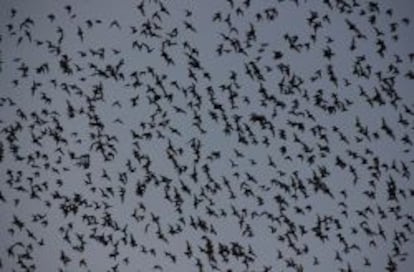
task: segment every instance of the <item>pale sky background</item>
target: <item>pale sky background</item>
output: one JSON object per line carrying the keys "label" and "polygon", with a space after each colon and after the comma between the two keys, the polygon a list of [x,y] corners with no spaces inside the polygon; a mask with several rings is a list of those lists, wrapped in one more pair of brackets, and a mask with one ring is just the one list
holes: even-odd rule
{"label": "pale sky background", "polygon": [[[180,32],[174,40],[177,46],[166,49],[177,65],[167,66],[160,55],[161,39],[139,36],[140,27],[157,8],[159,1],[147,1],[147,18],[143,17],[136,7],[141,1],[51,1],[0,1],[1,98],[11,98],[17,105],[2,101],[0,109],[0,140],[4,147],[4,159],[0,163],[0,190],[8,202],[0,204],[0,258],[4,271],[21,271],[16,258],[9,257],[7,250],[11,244],[19,241],[33,247],[28,264],[35,264],[39,271],[109,271],[117,262],[119,271],[154,271],[154,265],[160,264],[165,271],[197,271],[195,258],[189,260],[184,254],[187,239],[208,271],[212,271],[205,256],[198,248],[203,245],[203,233],[190,227],[190,217],[207,219],[216,229],[217,235],[208,235],[214,244],[235,242],[252,247],[257,256],[249,269],[233,258],[226,265],[219,256],[218,266],[224,271],[263,271],[263,266],[272,266],[272,271],[293,271],[284,261],[291,257],[307,271],[339,271],[349,263],[354,271],[383,271],[392,252],[394,233],[403,231],[409,241],[401,246],[401,252],[408,254],[405,262],[398,261],[398,271],[412,271],[414,247],[412,236],[402,225],[414,226],[405,218],[397,221],[388,210],[395,202],[387,201],[387,183],[390,174],[384,171],[376,185],[377,198],[371,201],[363,194],[372,178],[366,166],[347,155],[347,148],[364,155],[365,148],[371,149],[381,162],[391,165],[394,159],[400,169],[402,160],[412,173],[413,167],[412,148],[399,140],[406,134],[413,139],[413,118],[404,112],[404,105],[414,111],[414,98],[411,81],[403,75],[414,68],[408,57],[414,48],[412,23],[405,25],[401,18],[413,20],[414,2],[406,0],[380,2],[380,12],[377,16],[377,28],[384,31],[387,48],[384,59],[377,54],[375,33],[365,16],[359,15],[358,9],[348,16],[328,9],[321,1],[300,1],[299,7],[290,1],[253,1],[243,17],[230,10],[228,1],[163,1],[171,16],[162,15],[160,34],[164,37],[175,28]],[[186,225],[182,233],[169,238],[168,245],[157,239],[153,224],[145,234],[145,226],[151,219],[151,213],[159,215],[164,232],[168,232],[168,225],[179,224],[180,216],[165,198],[163,185],[156,187],[152,180],[143,197],[135,196],[136,182],[144,179],[144,171],[133,155],[134,146],[130,130],[143,134],[141,123],[150,121],[155,108],[148,104],[146,83],[155,86],[155,81],[147,74],[140,76],[143,86],[133,89],[130,73],[145,71],[150,65],[159,76],[166,75],[164,85],[174,96],[173,103],[161,98],[160,105],[167,117],[156,116],[157,123],[169,118],[170,125],[183,133],[180,137],[164,130],[176,149],[181,147],[184,153],[176,158],[180,164],[190,166],[186,173],[179,177],[167,155],[168,139],[156,139],[156,131],[151,141],[140,140],[141,152],[150,156],[152,161],[151,170],[159,176],[172,178],[172,186],[180,190],[180,179],[198,196],[208,181],[202,170],[202,164],[209,163],[211,177],[221,184],[223,175],[229,180],[238,197],[232,201],[225,186],[214,196],[214,209],[227,211],[227,217],[215,219],[206,215],[205,200],[196,211],[193,206],[193,198],[184,193],[183,215]],[[68,139],[59,174],[44,169],[42,158],[36,161],[40,168],[36,169],[25,162],[16,162],[8,147],[6,128],[18,120],[25,127],[18,134],[19,154],[25,156],[37,150],[48,155],[51,165],[58,157],[53,139],[46,136],[41,149],[32,144],[29,127],[33,120],[30,115],[33,110],[40,115],[43,108],[60,113],[59,120],[64,129],[62,135]],[[139,246],[135,249],[119,243],[120,256],[115,260],[108,258],[111,247],[105,247],[88,238],[93,229],[82,221],[82,214],[94,215],[101,220],[104,210],[81,206],[78,213],[64,217],[58,206],[64,201],[51,198],[55,190],[70,198],[77,192],[90,203],[105,201],[112,206],[109,211],[121,228],[128,224],[127,232],[135,237]],[[96,111],[105,125],[104,134],[117,136],[117,155],[112,162],[104,162],[100,153],[88,150],[92,141],[89,136],[97,129],[89,127],[86,113],[69,120],[66,114],[67,100],[78,110],[82,107],[87,110],[86,98],[64,92],[59,86],[62,82],[77,85],[87,95],[92,95],[92,87],[100,81],[104,86],[104,101],[95,102]],[[307,245],[310,252],[299,257],[277,237],[288,229],[285,221],[274,235],[270,231],[270,220],[263,218],[245,218],[255,233],[251,238],[242,235],[236,217],[232,216],[232,206],[250,211],[267,211],[277,215],[281,212],[272,197],[280,193],[291,203],[285,214],[297,225],[304,225],[309,232],[294,242],[299,246]],[[348,111],[329,115],[296,94],[292,96],[280,94],[278,84],[283,77],[276,65],[281,62],[290,65],[291,72],[305,80],[302,86],[311,98],[322,88],[326,100],[333,101],[331,94],[335,93],[341,101],[349,100],[353,102]],[[196,90],[204,103],[199,111],[206,134],[201,135],[193,125],[193,111],[187,106],[191,100],[169,83],[175,81],[185,89],[193,82],[188,76],[186,51],[182,45],[186,41],[198,50],[200,65],[212,76],[209,82],[197,71]],[[209,85],[215,90],[217,102],[223,105],[230,119],[236,114],[251,128],[259,141],[269,136],[270,146],[237,143],[237,133],[226,137],[222,119],[216,124],[208,115],[213,108],[206,89]],[[394,87],[401,98],[397,110],[390,105],[370,107],[359,94],[359,84],[372,96],[381,87],[374,72],[381,71],[384,77],[396,54],[401,57]],[[217,57],[216,48],[222,41],[221,33],[228,33],[226,22],[212,23],[215,12],[232,13],[232,23],[239,32],[230,34],[243,41],[252,21],[256,30],[257,41],[248,50],[248,56],[232,53]],[[257,58],[261,68],[272,67],[265,75],[264,88],[288,106],[285,110],[279,109],[276,117],[271,119],[272,107],[261,107],[259,84],[245,74],[245,64]],[[311,29],[306,23],[311,11],[317,11],[320,17],[329,15],[330,23],[323,22],[316,42],[309,51],[294,52],[283,38],[285,34],[298,35],[298,43],[308,43]],[[63,75],[59,67],[60,58],[48,52],[46,39],[56,43],[58,25],[65,31],[61,51],[82,69],[72,75]],[[277,178],[290,187],[294,170],[307,186],[309,199],[300,194],[297,200],[275,187],[266,192],[262,188],[270,186],[270,179]],[[21,186],[30,188],[29,180],[37,170],[40,174],[32,184],[48,183],[48,189],[40,193],[41,199],[30,199],[30,194],[17,191],[8,184],[10,169],[15,177],[22,170]],[[360,227],[361,217],[355,212],[369,206],[376,211],[367,221],[374,232],[380,222],[386,232],[387,241],[376,235],[377,248],[369,247],[369,240]],[[317,220],[317,215],[334,217],[340,220],[342,230],[329,230],[330,241],[323,243],[311,231]],[[331,174],[325,181],[336,198],[314,192],[306,181],[319,166],[326,166]],[[395,172],[390,172],[398,187],[408,195],[406,199],[399,196],[402,215],[413,215],[414,202],[408,191],[414,189],[411,177],[407,179]],[[116,65],[122,57],[125,61],[121,69],[125,76],[124,82],[94,77],[89,65],[93,63],[104,69],[108,65]],[[82,255],[75,251],[64,240],[59,228],[67,228],[68,223],[73,223],[71,237],[76,245],[75,232],[83,234],[87,243]],[[324,143],[312,135],[310,128],[319,124],[327,128],[330,152],[326,158],[320,158],[317,144]],[[333,85],[326,74],[327,60],[322,57],[327,35],[335,41],[330,46],[335,54],[330,62],[338,78],[339,88]],[[198,166],[199,183],[194,184],[190,177],[195,157],[189,143],[194,136],[202,142],[202,158]],[[352,63],[363,54],[373,71],[370,80],[356,78],[352,73]],[[379,131],[381,139],[356,143],[353,136],[359,136],[354,125],[356,116],[372,132]],[[220,90],[220,84],[229,84],[231,71],[237,72],[237,109],[232,109],[227,94]],[[297,157],[303,147],[293,141],[293,131],[315,151],[315,162],[311,167]],[[13,215],[17,215],[45,246],[40,247],[23,231],[10,236]],[[348,48],[352,37],[345,22],[346,18],[354,22],[368,39],[357,41],[357,50],[351,53]],[[125,202],[120,202],[118,174],[127,170],[126,163],[129,158],[137,171],[128,175]],[[252,112],[268,116],[276,130],[276,137],[249,121]],[[265,205],[258,207],[256,199],[243,196],[239,185],[246,180],[246,172],[255,177],[257,184],[247,181],[253,192],[264,199]],[[356,168],[359,178],[357,185],[353,187],[351,173],[334,165],[337,155]],[[315,117],[315,122],[288,114],[294,99],[298,99],[300,110],[309,110]],[[90,153],[90,168],[85,170],[78,167],[69,159],[69,151],[78,155]],[[344,254],[336,236],[340,232],[350,245],[357,244],[362,250]],[[275,21],[255,21],[256,14],[273,7],[278,11]],[[141,202],[146,206],[145,219],[139,224],[130,217]],[[30,27],[32,43],[18,26],[28,17],[34,20],[35,25]],[[382,117],[393,129],[398,141],[393,141],[380,130]],[[134,40],[146,43],[155,50],[151,54],[131,48]],[[46,213],[48,221],[47,229],[31,220],[34,213]],[[287,120],[303,122],[308,130],[302,133],[286,125]],[[349,146],[344,145],[331,127],[336,126],[352,141]],[[114,198],[103,199],[98,189],[112,187],[116,193]],[[20,79],[20,60],[30,67],[29,77]],[[398,41],[392,41],[389,25],[398,21]],[[89,49],[105,48],[105,60],[91,55]],[[47,61],[50,71],[47,75],[36,74],[34,70]],[[59,260],[61,249],[73,260],[64,268]],[[157,257],[141,254],[140,245],[157,250]],[[303,208],[309,204],[313,210],[305,215],[295,214],[294,206]],[[213,151],[221,151],[221,158],[210,163],[206,158]],[[32,98],[30,88],[35,80],[43,84]],[[315,83],[309,80],[319,68],[324,77]],[[340,200],[348,205],[348,219],[341,215]],[[279,151],[282,145],[286,146],[292,161],[286,160]],[[172,252],[177,255],[177,263],[172,264],[163,251]],[[388,218],[382,220],[375,209],[378,205],[387,212]],[[198,32],[193,33],[185,28],[183,20],[191,22]],[[284,57],[278,62],[272,59],[273,51],[281,51]],[[285,129],[288,138],[285,142],[278,137],[278,129]],[[410,125],[405,127],[397,123],[400,112]],[[29,119],[22,122],[16,114],[19,107]],[[86,33],[82,43],[76,35],[79,26]],[[48,126],[54,127],[50,117],[46,117],[50,122],[41,128],[35,127],[36,135]],[[48,106],[41,99],[41,91],[53,100]],[[268,155],[272,156],[278,170],[268,167]],[[99,233],[111,234],[111,228],[98,226]],[[174,112],[173,105],[187,110],[187,115]],[[138,107],[132,108],[130,99],[138,95]],[[79,268],[79,262],[84,257],[88,264],[88,268]],[[106,170],[112,181],[102,179],[102,168]],[[341,252],[343,263],[334,260],[336,251]],[[369,258],[373,266],[364,268],[364,257]],[[242,152],[246,158],[236,158],[234,148]],[[92,177],[92,185],[84,184],[88,172]],[[108,27],[116,18],[121,28]],[[52,12],[57,18],[51,24],[47,17]],[[88,30],[86,22],[89,18],[95,25]],[[238,169],[232,169],[230,159],[239,164]],[[16,17],[10,18],[11,8],[17,9]],[[345,201],[340,193],[344,189],[349,196]],[[123,236],[117,231],[112,233],[115,240]],[[250,99],[249,106],[241,100],[244,95]],[[318,257],[320,266],[313,266],[314,256]],[[278,249],[282,252],[284,260],[277,260]],[[64,8],[69,4],[73,7],[70,15]],[[392,18],[384,12],[389,8],[393,9]],[[279,177],[276,170],[288,173],[285,177]],[[139,33],[131,34],[131,26],[137,27]],[[358,228],[358,235],[351,235],[351,228]],[[123,257],[129,257],[129,266],[122,262]],[[88,52],[85,58],[80,58],[79,51]],[[50,83],[53,78],[58,82],[57,89]],[[13,87],[13,79],[19,79],[19,86]],[[350,86],[344,86],[344,77],[350,81]],[[185,18],[186,8],[193,14]],[[240,172],[240,179],[235,178],[234,171]],[[52,206],[47,208],[44,201],[51,201]],[[118,55],[111,53],[112,48],[120,51]],[[119,117],[124,124],[112,122]],[[36,40],[45,42],[40,46],[35,45]],[[59,189],[57,179],[64,181]],[[95,194],[91,190],[91,186],[98,188]],[[13,199],[21,199],[17,207]],[[122,108],[113,105],[118,100]],[[17,47],[19,36],[24,37]],[[234,0],[236,7],[243,4]],[[62,167],[71,168],[66,173]],[[249,158],[258,164],[252,165]]]}

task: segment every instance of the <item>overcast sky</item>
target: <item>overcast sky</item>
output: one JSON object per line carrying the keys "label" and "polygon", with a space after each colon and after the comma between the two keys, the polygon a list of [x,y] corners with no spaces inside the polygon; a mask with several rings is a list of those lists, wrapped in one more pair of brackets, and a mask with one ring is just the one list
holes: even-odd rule
{"label": "overcast sky", "polygon": [[[398,264],[398,271],[409,271],[414,265],[410,215],[413,216],[412,177],[404,174],[413,170],[412,144],[403,141],[406,136],[414,142],[413,126],[414,100],[412,81],[406,74],[413,73],[413,37],[412,14],[414,4],[407,0],[379,2],[378,10],[364,2],[347,12],[341,12],[341,3],[330,9],[324,1],[252,1],[247,9],[245,2],[213,1],[170,1],[144,0],[144,15],[138,7],[141,1],[8,1],[0,0],[0,70],[0,142],[3,150],[0,162],[0,190],[5,200],[0,202],[0,260],[4,271],[23,271],[21,265],[35,264],[37,271],[108,271],[118,263],[118,271],[157,271],[157,264],[165,271],[197,271],[197,257],[201,260],[206,271],[214,271],[202,249],[205,245],[204,235],[212,241],[217,260],[215,264],[222,271],[262,271],[268,266],[274,271],[294,271],[286,265],[290,259],[305,271],[341,271],[349,266],[355,271],[385,271],[390,258]],[[229,245],[235,242],[255,253],[248,268],[234,256],[226,263],[218,254],[219,243]],[[309,181],[325,167],[329,173],[323,180],[332,196],[315,189]],[[333,218],[325,230],[330,239],[322,242],[313,231],[319,218]],[[86,201],[77,210],[65,216],[61,207],[74,200],[76,194]],[[192,218],[206,220],[215,233],[194,229],[190,224]],[[314,104],[318,93],[336,110],[332,113]],[[90,237],[95,230],[97,235],[112,236],[112,240],[106,247]],[[96,149],[97,133],[114,148],[106,145],[104,154]],[[362,59],[359,68],[370,73],[367,77],[357,76],[354,71],[358,58]],[[283,212],[274,199],[278,194],[289,203]],[[388,199],[392,179],[396,187],[398,201]],[[89,167],[78,166],[76,157],[89,156]],[[182,198],[181,212],[165,197]],[[104,215],[108,213],[119,228],[104,225]],[[87,225],[83,217],[92,215],[97,217],[98,225]],[[122,241],[124,234],[137,240],[138,248]],[[75,250],[80,234],[86,243],[82,253]],[[152,160],[149,168],[135,156],[136,152]],[[263,212],[274,215],[280,222],[252,215]],[[408,238],[399,244],[400,254],[395,255],[396,235]],[[376,157],[382,166],[377,178],[372,166]],[[368,138],[358,132],[357,119],[368,131]],[[349,246],[358,245],[359,250],[344,251],[342,236]],[[187,242],[192,246],[195,255],[189,259],[185,254]],[[11,150],[13,145],[19,146],[18,154],[25,158],[19,162]],[[92,125],[94,114],[104,126],[102,130]],[[71,260],[65,267],[60,259],[62,250]],[[308,248],[307,252],[297,253],[289,244],[288,235],[297,249]],[[395,139],[386,134],[382,120],[392,129]],[[142,195],[136,195],[137,187],[149,180]],[[139,223],[131,216],[135,209],[144,217]],[[157,227],[167,236],[168,243],[158,239]],[[192,146],[192,142],[200,142],[200,160]],[[13,222],[15,216],[25,224],[21,231]],[[264,116],[264,125],[251,119],[252,115]],[[142,247],[156,249],[156,256],[141,251]],[[57,143],[52,136],[55,132],[68,143]],[[248,75],[247,70],[260,69],[262,80],[256,74]],[[294,90],[286,95],[280,87],[282,83]],[[16,140],[12,141],[11,131],[20,124],[23,129],[15,131]],[[242,214],[247,211],[241,225],[234,212]],[[378,51],[382,40],[386,46],[383,57]],[[327,139],[313,133],[320,126]],[[228,180],[235,196],[233,200],[224,180]],[[159,226],[151,221],[151,215],[160,216]],[[114,248],[119,249],[119,257],[109,258]],[[387,77],[393,77],[391,91],[387,89]],[[168,233],[171,227],[183,229],[177,234]],[[347,165],[342,168],[336,164],[338,156]],[[226,216],[208,216],[209,209]],[[291,126],[290,122],[303,124],[304,130]],[[176,255],[176,263],[172,262],[165,252]],[[74,117],[68,116],[68,104],[74,109]],[[221,188],[216,192],[208,191],[215,183]],[[71,74],[64,71],[65,55],[69,67]],[[358,181],[354,184],[351,169],[355,169]],[[10,255],[10,246],[17,242],[24,243],[13,247],[14,255]],[[204,199],[198,207],[194,208],[194,199]],[[391,210],[399,206],[400,220]],[[78,266],[82,257],[87,261],[87,267]],[[145,31],[145,24],[151,25],[152,36]],[[327,49],[333,53],[331,60],[325,57]],[[379,233],[379,225],[384,229],[386,240]],[[26,250],[33,259],[20,257]],[[45,215],[44,219],[34,222],[36,215]],[[362,156],[354,159],[349,151],[358,153]],[[229,134],[225,133],[226,121],[231,127]],[[191,179],[195,168],[199,181]],[[170,178],[170,186],[158,181]],[[37,198],[30,198],[32,190],[37,190]],[[370,191],[375,192],[375,198],[366,197]],[[377,93],[385,103],[374,100]],[[342,141],[335,128],[348,140]],[[41,147],[32,140],[39,136]],[[125,199],[120,198],[120,190],[125,190]],[[111,75],[110,70],[118,65],[119,69]],[[313,33],[314,23],[322,25]],[[361,97],[361,88],[370,98]],[[396,93],[400,99],[391,104]],[[236,52],[239,45],[246,53]],[[173,62],[172,66],[165,62],[169,57]],[[289,67],[289,73],[284,73],[282,67]],[[269,156],[276,166],[269,166]],[[297,188],[302,183],[306,193]],[[58,191],[62,198],[52,198]],[[103,91],[93,94],[100,85]],[[356,49],[349,50],[354,40]],[[41,72],[47,62],[48,71]],[[158,103],[150,103],[158,95]],[[314,266],[315,258],[319,260],[319,266]],[[329,146],[329,153],[320,149]],[[94,67],[103,71],[101,77]],[[312,150],[306,154],[304,146]],[[364,266],[367,259],[372,266]],[[203,171],[208,166],[209,176]],[[232,103],[231,92],[236,94]],[[263,88],[269,96],[265,99]],[[36,237],[29,237],[27,230]]]}

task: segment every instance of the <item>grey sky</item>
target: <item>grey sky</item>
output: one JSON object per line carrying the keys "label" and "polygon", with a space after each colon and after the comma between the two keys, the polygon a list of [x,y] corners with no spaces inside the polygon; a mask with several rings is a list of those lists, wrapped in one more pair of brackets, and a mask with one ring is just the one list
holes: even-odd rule
{"label": "grey sky", "polygon": [[[406,135],[413,138],[413,117],[404,111],[404,107],[414,110],[414,99],[411,81],[404,75],[414,69],[408,55],[413,53],[413,24],[404,25],[403,18],[412,19],[413,2],[405,0],[381,2],[376,25],[387,46],[384,58],[378,56],[375,31],[368,21],[369,15],[360,15],[361,10],[367,10],[365,1],[348,15],[330,9],[320,1],[300,1],[299,7],[292,1],[252,1],[242,16],[236,14],[237,7],[245,5],[237,0],[233,11],[228,1],[162,1],[170,15],[161,13],[158,0],[146,0],[146,18],[136,9],[140,1],[13,1],[0,0],[1,54],[0,95],[3,99],[0,109],[1,142],[4,146],[4,158],[0,163],[0,190],[8,202],[0,202],[0,257],[4,271],[21,271],[17,258],[8,256],[8,247],[19,240],[29,249],[38,271],[108,271],[117,263],[119,271],[156,271],[154,265],[161,265],[164,271],[197,271],[196,259],[200,258],[206,271],[213,271],[205,255],[199,248],[205,246],[203,234],[210,238],[217,254],[218,244],[240,243],[247,250],[250,245],[257,256],[247,269],[240,259],[231,258],[227,264],[216,254],[217,266],[223,271],[263,271],[264,266],[272,266],[272,271],[295,271],[285,266],[290,257],[306,271],[340,271],[350,265],[354,271],[384,271],[389,257],[393,255],[393,240],[396,232],[402,232],[409,240],[399,246],[402,254],[409,253],[404,263],[401,256],[392,256],[400,271],[409,271],[414,265],[412,235],[408,230],[414,226],[405,216],[413,215],[412,178],[402,177],[402,161],[413,172],[413,148],[400,140]],[[98,151],[90,150],[96,128],[89,126],[87,97],[93,97],[93,88],[102,82],[104,99],[93,102],[95,112],[104,124],[103,135],[117,137],[115,158],[108,163]],[[31,133],[38,135],[56,127],[51,116],[43,116],[48,123],[30,130],[33,110],[42,117],[41,109],[57,110],[63,130],[60,135],[69,141],[63,146],[62,165],[54,162],[60,158],[52,137],[43,137],[41,149],[32,143]],[[10,151],[6,130],[17,121],[24,126],[18,134],[19,155],[27,156],[38,151],[48,155],[48,161],[59,170],[59,174],[45,168],[43,158],[36,159],[37,168],[23,161],[17,162]],[[136,185],[145,181],[145,167],[133,155],[138,150],[130,130],[137,134],[150,133],[152,139],[139,139],[139,152],[151,158],[151,171],[155,176],[150,181],[143,196],[136,196]],[[231,51],[218,57],[217,48],[221,42],[226,50],[232,46],[222,38],[226,35],[243,43],[252,23],[257,35],[245,55]],[[379,70],[384,78],[391,75],[389,64],[396,65],[399,71],[393,87],[401,98],[393,108],[376,74]],[[60,209],[63,199],[52,199],[55,190],[69,199],[80,193],[88,205],[79,207],[78,213],[64,217]],[[292,96],[281,93],[279,84],[285,75],[279,70],[281,63],[290,67],[290,76],[296,75],[304,81]],[[351,102],[346,111],[328,114],[314,105],[314,97],[320,88],[327,103],[333,103],[335,94],[342,103]],[[340,221],[341,230],[329,225],[329,240],[324,243],[312,232],[318,217],[329,216]],[[82,215],[95,215],[100,223],[106,212],[102,207],[92,208],[103,203],[111,205],[107,210],[120,229],[98,226],[87,226]],[[324,180],[335,198],[314,190],[308,181],[324,165],[331,173]],[[308,253],[296,254],[284,237],[289,228],[286,217],[294,223],[297,236],[301,225],[308,232],[292,242],[299,248],[308,247]],[[120,63],[124,81],[94,76],[90,63],[103,69]],[[89,237],[97,227],[97,234],[112,235],[114,244],[118,241],[120,254],[115,260],[108,257],[115,245],[103,246]],[[372,72],[370,79],[358,78],[353,74],[353,65],[358,56],[364,56]],[[368,169],[375,157],[391,167],[394,160],[398,170],[383,171],[377,181]],[[318,30],[316,42],[310,40],[311,28],[306,22],[312,11],[316,11],[323,27]],[[218,234],[205,233],[190,226],[190,219],[199,217],[212,225]],[[378,89],[387,103],[371,107],[360,94],[360,86],[372,97]],[[250,120],[251,114],[265,115],[275,128],[275,136]],[[355,52],[348,50],[354,33],[349,30],[345,19],[351,20],[367,38],[357,39]],[[160,39],[139,34],[146,20],[158,23]],[[198,81],[189,78],[189,50],[185,43],[199,52],[191,55],[200,62],[201,70],[193,69]],[[27,189],[45,182],[49,187],[39,193],[40,199],[30,199],[30,194],[15,189],[20,185]],[[261,83],[246,75],[246,65],[252,62],[258,66],[265,78]],[[180,175],[168,157],[169,140],[177,151],[177,164],[189,167]],[[165,198],[165,190],[172,197],[175,189],[183,199],[181,215]],[[81,169],[68,155],[90,154],[90,169]],[[59,38],[58,26],[64,30],[60,56],[55,56],[47,49],[48,39],[53,46]],[[36,236],[37,242],[11,224],[16,214]],[[264,100],[259,91],[261,86],[287,107],[277,107],[275,117],[273,102]],[[396,182],[399,202],[388,201],[387,184],[391,177]],[[151,214],[159,215],[162,231],[168,236],[168,244],[157,238],[157,226],[151,223]],[[165,49],[176,65],[167,66],[161,55],[163,44],[170,34],[173,45]],[[230,87],[238,94],[232,109],[228,91],[219,86],[231,84],[231,75],[235,72],[238,78]],[[166,99],[147,67],[152,67],[157,77],[161,78],[167,93],[173,94],[172,102]],[[298,36],[297,42],[303,44],[300,52],[293,51],[284,37],[285,33]],[[59,65],[62,55],[67,55],[75,73],[64,75]],[[134,236],[138,244],[136,249],[122,243],[122,229],[127,224],[127,237]],[[144,220],[138,223],[130,216],[141,203],[145,204]],[[380,223],[387,237],[384,241],[378,233],[369,238],[363,230],[364,223],[376,233]],[[208,88],[214,89],[216,100],[226,111],[225,118],[213,107]],[[240,116],[242,131],[249,144],[239,143],[234,117]],[[85,251],[81,254],[71,248],[78,243],[76,233],[85,235]],[[160,97],[160,113],[149,102],[151,86]],[[201,142],[201,158],[198,164],[190,142],[195,138]],[[288,112],[298,100],[298,111],[312,113],[315,121]],[[357,132],[356,118],[369,129],[370,142]],[[297,190],[297,200],[293,198],[297,178],[304,182],[309,198]],[[275,216],[286,215],[275,222],[264,216],[252,218],[253,211],[271,213]],[[30,221],[35,213],[46,214],[48,227]],[[313,134],[311,128],[324,126],[328,144]],[[359,245],[360,251],[343,252],[344,246],[338,241],[341,234],[348,245]],[[269,12],[274,7],[276,20],[257,20],[256,14]],[[382,117],[394,131],[396,140],[392,140],[381,128]],[[282,214],[274,199],[279,194],[290,204]],[[248,214],[241,229],[232,207],[241,213],[244,208]],[[83,94],[78,96],[73,88],[70,95],[61,88],[64,83],[79,87]],[[218,219],[207,215],[207,207],[228,214]],[[338,79],[338,87],[331,82],[327,73],[329,63]],[[50,73],[37,75],[35,69],[47,61]],[[288,120],[305,124],[304,133],[287,125]],[[61,249],[72,259],[65,268],[59,259]],[[21,78],[19,68],[22,62],[29,66],[29,77]],[[187,240],[192,245],[195,256],[189,259],[184,254]],[[134,41],[148,44],[151,52],[132,48]],[[229,180],[237,199],[231,199],[222,178]],[[167,234],[169,227],[182,224],[183,231],[176,235]],[[389,208],[399,204],[402,219],[396,220]],[[67,117],[67,100],[78,112],[73,119]],[[367,157],[367,165],[349,155],[349,150]],[[347,146],[332,129],[336,127],[351,141]],[[274,178],[290,188],[289,194],[271,183]],[[94,57],[90,51],[105,47],[105,58]],[[74,245],[69,245],[63,238],[69,223],[74,227],[68,231]],[[131,73],[137,71],[142,85],[134,88]],[[302,144],[294,141],[295,135],[313,150],[304,155]],[[141,246],[156,249],[157,257],[141,252]],[[390,24],[397,22],[398,41],[393,40]],[[328,45],[335,54],[330,61],[322,56]],[[29,16],[36,24],[27,28],[18,27]],[[32,98],[30,89],[34,81],[43,83]],[[194,198],[203,198],[203,192],[208,195],[196,210],[193,205]],[[353,186],[350,164],[357,170],[358,182]],[[22,170],[21,182],[14,180],[8,182],[10,169],[14,177]],[[376,199],[370,199],[363,193],[372,189],[375,183]],[[345,170],[335,165],[337,155],[348,165]],[[318,146],[328,145],[331,151],[323,158]],[[207,190],[216,181],[222,188],[215,194]],[[226,117],[233,128],[230,135],[224,135]],[[374,211],[365,218],[357,213],[367,207]],[[170,187],[157,183],[163,176],[171,179]],[[108,188],[114,190],[114,196],[105,197],[100,193]],[[223,22],[211,22],[216,12],[221,12]],[[406,127],[398,123],[400,113],[410,123]],[[205,163],[209,166],[212,183],[202,170]],[[194,166],[198,173],[198,184],[190,178]],[[197,97],[190,92],[191,85],[203,103],[197,109]],[[200,115],[202,133],[194,124],[196,115]],[[220,158],[214,161],[208,158],[214,151],[220,151]],[[20,108],[28,117],[26,122],[15,113]],[[255,236],[249,237],[241,232],[250,226]],[[280,60],[273,60],[274,50],[284,53]],[[164,253],[171,252],[178,257],[175,264]],[[119,198],[119,188],[126,190],[124,203]],[[127,182],[119,181],[119,174],[127,171]],[[305,214],[298,214],[295,209],[305,210],[308,205],[313,208]],[[53,101],[50,105],[41,99],[42,92]],[[84,257],[89,267],[79,268],[79,261]],[[225,19],[228,13],[232,13],[230,31]],[[268,155],[275,161],[276,169],[268,166]],[[253,196],[243,195],[244,185],[252,191]],[[197,32],[186,29],[184,21],[191,23]],[[310,81],[320,68],[321,80]],[[279,130],[286,130],[287,141],[280,138]],[[84,33],[83,43],[77,35],[78,26]],[[387,218],[380,218],[378,206],[387,213]],[[347,205],[348,217],[343,216],[341,205]],[[190,187],[191,195],[183,191],[182,183]],[[130,173],[127,165],[128,159],[136,170]],[[12,7],[18,11],[13,19],[9,17]],[[305,162],[311,155],[315,155],[313,165]],[[216,123],[210,116],[212,111],[219,115]],[[103,168],[110,177],[110,181],[102,178]],[[53,23],[46,17],[52,12],[56,17]],[[234,149],[243,152],[244,158],[236,156]],[[364,258],[370,259],[371,267],[364,266]],[[174,106],[186,110],[185,114],[176,112]],[[288,148],[285,156],[280,153],[281,146]],[[32,42],[25,35],[24,30],[31,32]],[[344,261],[334,260],[337,251]],[[393,9],[392,17],[386,14],[388,7]],[[318,258],[320,265],[314,267],[314,257]],[[85,184],[89,172],[92,184]],[[250,128],[254,136],[250,137],[245,125]],[[120,27],[110,26],[116,19]],[[169,121],[165,129],[158,124]],[[70,14],[65,9],[66,5],[72,6]],[[7,98],[12,99],[16,105],[9,105]],[[93,26],[88,28],[86,20],[91,20]],[[365,154],[367,148],[373,151],[373,155]],[[186,18],[186,8],[193,13]],[[265,204],[258,205],[259,195]],[[397,53],[402,62],[395,63]],[[51,202],[51,208],[45,206],[46,200]],[[12,86],[15,79],[19,81],[17,87]],[[346,200],[341,193],[344,189],[347,193]],[[151,15],[157,11],[161,19]],[[171,37],[175,28],[179,35]],[[50,80],[57,80],[56,89]],[[170,130],[179,130],[181,137]],[[267,137],[270,145],[262,144]],[[36,244],[43,239],[44,247]],[[136,97],[137,107],[131,106]],[[248,180],[250,174],[257,182]],[[376,131],[380,139],[373,139]],[[21,199],[17,206],[13,199]],[[122,262],[128,256],[129,264]],[[328,37],[334,40],[327,45]],[[278,261],[278,251],[283,253]],[[36,47],[36,41],[44,42]],[[359,143],[355,137],[363,137]],[[124,123],[114,122],[118,118]],[[215,204],[209,205],[208,198]]]}

